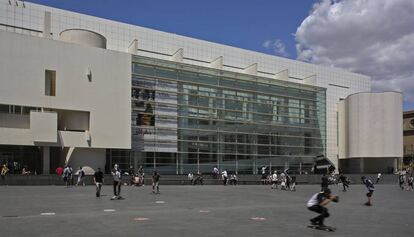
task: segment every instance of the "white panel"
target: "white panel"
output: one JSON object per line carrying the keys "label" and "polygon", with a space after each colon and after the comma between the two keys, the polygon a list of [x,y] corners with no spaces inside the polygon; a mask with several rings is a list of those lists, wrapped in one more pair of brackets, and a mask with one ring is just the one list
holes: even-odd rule
{"label": "white panel", "polygon": [[37,112],[31,111],[30,114],[30,128],[32,136],[33,141],[36,142],[41,142],[56,143],[57,141],[57,113],[47,112]]}

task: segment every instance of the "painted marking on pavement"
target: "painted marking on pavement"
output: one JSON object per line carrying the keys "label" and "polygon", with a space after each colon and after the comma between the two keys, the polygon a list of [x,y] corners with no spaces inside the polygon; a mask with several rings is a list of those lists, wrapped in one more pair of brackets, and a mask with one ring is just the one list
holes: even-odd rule
{"label": "painted marking on pavement", "polygon": [[104,212],[115,212],[117,210],[113,209],[104,209]]}
{"label": "painted marking on pavement", "polygon": [[164,201],[157,201],[154,203],[160,204],[164,204],[166,202]]}
{"label": "painted marking on pavement", "polygon": [[200,213],[210,213],[210,210],[199,210]]}
{"label": "painted marking on pavement", "polygon": [[53,212],[45,212],[47,213],[42,213],[39,215],[46,216],[51,216],[57,214]]}
{"label": "painted marking on pavement", "polygon": [[138,217],[133,219],[135,220],[133,221],[146,221],[150,219],[148,218],[142,217]]}
{"label": "painted marking on pavement", "polygon": [[263,217],[253,217],[249,219],[252,219],[250,220],[259,221],[263,221],[267,219]]}

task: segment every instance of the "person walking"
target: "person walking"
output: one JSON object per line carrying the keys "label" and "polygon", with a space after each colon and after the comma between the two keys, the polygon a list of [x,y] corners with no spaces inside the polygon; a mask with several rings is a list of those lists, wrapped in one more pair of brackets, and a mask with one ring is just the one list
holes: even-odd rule
{"label": "person walking", "polygon": [[69,181],[70,177],[69,178],[70,174],[70,170],[69,166],[65,166],[63,173],[63,179],[66,187],[69,187],[70,183],[70,179]]}
{"label": "person walking", "polygon": [[114,196],[110,199],[113,200],[119,200],[123,198],[120,196],[122,180],[122,176],[121,171],[116,163],[114,166],[114,168],[111,173],[113,177],[113,188]]}
{"label": "person walking", "polygon": [[97,169],[99,170],[94,173],[94,183],[96,186],[96,197],[100,197],[101,193],[101,189],[103,184],[104,179],[103,177],[103,173],[100,168]]}
{"label": "person walking", "polygon": [[364,176],[362,176],[361,179],[363,183],[364,184],[365,184],[368,190],[368,193],[366,195],[368,199],[368,201],[364,204],[367,206],[372,206],[372,196],[375,189],[373,182],[369,179],[368,179]]}
{"label": "person walking", "polygon": [[[159,187],[159,181],[160,177],[159,173],[155,170],[154,170],[152,178],[152,192],[155,194],[160,194]],[[156,192],[155,190],[156,187]]]}
{"label": "person walking", "polygon": [[81,186],[85,186],[84,177],[85,177],[85,173],[82,168],[83,167],[79,167],[79,170],[77,171],[78,175],[78,177],[76,185],[77,186],[81,184],[83,185]]}
{"label": "person walking", "polygon": [[376,184],[378,184],[378,182],[379,182],[382,175],[381,173],[378,173],[377,176]]}
{"label": "person walking", "polygon": [[341,182],[343,186],[343,192],[346,192],[347,190],[348,187],[349,189],[349,183],[347,177],[341,173],[339,177],[339,179]]}

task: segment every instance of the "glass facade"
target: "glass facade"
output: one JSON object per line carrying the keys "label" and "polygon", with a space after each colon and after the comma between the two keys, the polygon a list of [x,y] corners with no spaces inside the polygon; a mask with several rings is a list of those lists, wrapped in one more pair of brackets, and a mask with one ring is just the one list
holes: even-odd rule
{"label": "glass facade", "polygon": [[311,169],[315,156],[326,155],[326,89],[324,88],[232,72],[139,56],[133,56],[132,73],[132,151],[110,150],[109,155],[112,163],[121,162],[125,169],[128,165],[141,165],[148,169],[156,169],[168,174],[185,174],[189,172],[197,172],[210,173],[214,167],[242,174],[254,174],[264,165],[272,170],[288,168],[293,171],[306,171]]}

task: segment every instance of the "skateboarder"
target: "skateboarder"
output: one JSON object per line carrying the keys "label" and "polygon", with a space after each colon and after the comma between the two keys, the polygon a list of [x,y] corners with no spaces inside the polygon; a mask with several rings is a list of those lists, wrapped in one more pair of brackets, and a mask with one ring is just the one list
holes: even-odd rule
{"label": "skateboarder", "polygon": [[372,206],[372,196],[375,189],[373,183],[370,179],[368,179],[364,176],[362,176],[361,179],[362,181],[366,186],[368,190],[368,193],[366,195],[368,199],[368,201],[364,204],[367,206]]}
{"label": "skateboarder", "polygon": [[96,186],[96,197],[100,197],[101,189],[103,182],[103,173],[100,168],[98,168],[98,172],[97,170],[94,174],[94,182]]}
{"label": "skateboarder", "polygon": [[[158,194],[160,193],[159,188],[159,180],[160,176],[156,170],[154,170],[152,178],[152,191],[154,194],[156,194],[154,193]],[[155,191],[155,186],[157,190],[156,192]]]}
{"label": "skateboarder", "polygon": [[376,183],[377,185],[380,180],[382,174],[380,173],[378,173],[377,176],[377,177]]}
{"label": "skateboarder", "polygon": [[324,219],[330,216],[328,212],[328,209],[325,207],[330,201],[337,202],[339,201],[339,197],[331,194],[331,189],[327,188],[322,191],[313,195],[309,200],[307,204],[308,209],[311,211],[321,214],[314,218],[310,219],[311,225],[320,228],[325,228],[328,227],[324,225]]}

